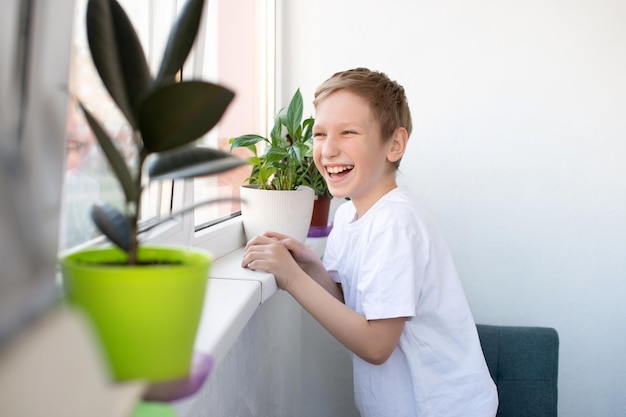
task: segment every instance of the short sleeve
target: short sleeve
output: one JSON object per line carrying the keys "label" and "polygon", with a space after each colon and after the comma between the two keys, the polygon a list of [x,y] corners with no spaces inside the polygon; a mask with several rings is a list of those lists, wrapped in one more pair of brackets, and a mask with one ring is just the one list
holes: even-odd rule
{"label": "short sleeve", "polygon": [[341,257],[342,247],[347,244],[345,240],[346,236],[345,227],[350,218],[354,216],[354,207],[350,202],[346,202],[339,207],[336,212],[334,225],[328,237],[322,261],[324,266],[332,280],[338,283],[341,282],[337,272],[338,264],[341,263]]}
{"label": "short sleeve", "polygon": [[367,319],[378,319],[415,316],[420,293],[423,284],[425,267],[427,260],[427,241],[410,222],[396,221],[391,221],[384,225],[372,230],[365,254],[361,259],[362,264],[358,287],[361,308]]}

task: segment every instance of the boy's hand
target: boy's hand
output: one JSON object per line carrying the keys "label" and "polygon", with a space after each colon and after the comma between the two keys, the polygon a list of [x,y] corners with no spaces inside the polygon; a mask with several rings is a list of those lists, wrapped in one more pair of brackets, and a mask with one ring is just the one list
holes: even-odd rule
{"label": "boy's hand", "polygon": [[247,243],[242,261],[242,267],[254,270],[259,270],[271,273],[275,276],[279,288],[286,290],[294,277],[302,273],[302,270],[294,258],[285,244],[276,237],[265,234],[254,237]]}
{"label": "boy's hand", "polygon": [[312,249],[301,242],[289,236],[275,232],[267,232],[262,235],[279,240],[289,251],[295,260],[304,271],[309,275],[313,275],[316,267],[323,267],[321,263],[320,258]]}

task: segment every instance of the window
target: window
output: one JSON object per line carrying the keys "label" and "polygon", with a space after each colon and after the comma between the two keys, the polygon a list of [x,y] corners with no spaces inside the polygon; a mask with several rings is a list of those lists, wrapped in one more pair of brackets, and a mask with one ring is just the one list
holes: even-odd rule
{"label": "window", "polygon": [[[105,201],[123,210],[123,194],[117,181],[110,171],[105,158],[78,105],[78,99],[93,112],[117,143],[130,164],[137,158],[129,127],[104,88],[94,67],[88,47],[85,26],[85,16],[87,0],[77,0],[76,4],[71,56],[69,88],[71,97],[68,110],[64,186],[61,220],[60,249],[65,249],[90,240],[96,236],[96,230],[89,216],[89,210],[95,201]],[[176,14],[176,1],[144,2],[134,0],[119,0],[133,22],[144,47],[151,69],[155,72],[165,44],[167,32],[160,29],[170,25]],[[151,184],[144,196],[140,218],[144,220],[170,214],[172,207],[173,184],[169,182],[161,184]]]}
{"label": "window", "polygon": [[[268,115],[273,113],[274,86],[273,82],[274,66],[274,6],[272,1],[244,0],[212,1],[216,8],[209,15],[203,65],[195,65],[203,79],[214,80],[235,91],[235,98],[218,126],[202,141],[207,145],[225,150],[229,149],[228,139],[242,134],[254,132],[261,134],[266,131]],[[194,195],[199,199],[217,197],[239,197],[239,187],[250,173],[250,167],[242,167],[224,174],[207,178],[198,178],[194,180]],[[199,229],[214,221],[231,215],[240,209],[239,203],[227,203],[216,205],[209,205],[195,211],[194,220],[195,230]],[[243,157],[250,156],[238,149],[235,153]]]}
{"label": "window", "polygon": [[[269,109],[273,110],[273,21],[274,11],[273,0],[260,1],[252,0],[210,0],[205,3],[204,21],[192,52],[183,69],[182,78],[199,78],[221,84],[235,91],[235,98],[218,126],[198,142],[202,145],[228,150],[230,137],[251,132],[264,133]],[[133,161],[135,156],[129,128],[103,86],[92,63],[86,36],[84,19],[87,0],[77,0],[69,84],[71,98],[68,111],[66,161],[61,219],[60,249],[64,250],[89,241],[98,235],[89,216],[89,210],[94,202],[105,201],[119,208],[123,206],[123,195],[115,177],[111,174],[94,136],[77,104],[78,99],[95,114],[112,137],[116,138],[128,161]],[[220,175],[192,180],[186,183],[182,181],[152,183],[143,196],[140,218],[144,226],[160,218],[169,217],[176,209],[207,198],[230,196],[238,196],[240,186],[249,174],[249,167],[242,167]],[[135,26],[153,72],[157,70],[169,31],[178,10],[186,0],[164,0],[157,2],[142,0],[118,0]],[[193,219],[189,224],[196,230],[238,213],[239,203],[224,203],[217,205],[204,206],[189,214]]]}

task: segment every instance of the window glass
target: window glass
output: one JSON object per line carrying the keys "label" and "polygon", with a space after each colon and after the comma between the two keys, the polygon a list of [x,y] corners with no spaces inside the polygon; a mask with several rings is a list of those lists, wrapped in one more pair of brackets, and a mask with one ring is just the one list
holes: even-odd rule
{"label": "window glass", "polygon": [[[273,92],[273,78],[267,74],[273,73],[273,0],[210,0],[205,3],[204,20],[193,49],[183,69],[182,79],[200,79],[221,84],[235,91],[235,98],[217,127],[199,140],[199,146],[209,146],[229,151],[229,138],[246,133],[263,133],[267,124],[267,108],[272,108]],[[67,129],[66,164],[62,205],[60,244],[61,250],[83,243],[98,235],[89,216],[89,210],[94,202],[105,201],[123,210],[123,194],[104,157],[77,103],[78,99],[95,115],[118,145],[132,167],[136,155],[131,131],[101,82],[93,65],[87,42],[84,19],[87,0],[76,0],[76,10],[69,84],[71,99],[69,105]],[[219,197],[239,197],[239,187],[249,175],[251,167],[245,166],[222,174],[193,180],[193,193],[184,194],[184,199],[173,198],[176,187],[184,188],[182,181],[173,184],[167,181],[152,183],[143,194],[140,217],[144,225],[196,201]],[[185,0],[118,0],[128,15],[138,33],[153,73],[157,70],[171,25]],[[239,212],[240,206],[238,202],[202,206],[189,214],[198,229]],[[238,149],[235,153],[247,158],[247,150]]]}
{"label": "window glass", "polygon": [[[244,0],[214,1],[209,2],[209,13],[203,54],[204,60],[196,66],[202,78],[216,82],[229,88],[235,92],[235,97],[218,126],[203,139],[202,144],[229,151],[229,138],[248,133],[266,134],[268,108],[273,108],[274,39],[273,30],[274,1]],[[197,200],[218,197],[239,197],[239,188],[250,174],[251,167],[244,166],[216,176],[194,179],[194,193]],[[234,202],[206,206],[196,209],[194,215],[196,230],[239,211],[241,204]],[[238,149],[234,153],[243,158],[251,155],[246,149]]]}
{"label": "window glass", "polygon": [[[79,100],[92,112],[115,141],[131,167],[136,167],[137,152],[133,142],[131,130],[101,82],[93,63],[89,50],[85,27],[85,16],[87,0],[76,0],[70,69],[69,88],[71,98],[69,104],[67,124],[66,155],[62,204],[60,246],[62,250],[90,240],[98,234],[89,216],[90,207],[97,201],[105,201],[122,210],[124,206],[123,194],[117,180],[109,169],[105,158],[78,105]],[[176,14],[177,4],[176,0],[162,0],[158,2],[150,2],[134,0],[119,0],[122,6],[135,26],[143,46],[152,71],[156,71],[166,40],[167,32],[161,28],[169,27]],[[172,208],[172,195],[173,185],[169,182],[151,184],[143,194],[140,216],[141,221],[169,214]]]}

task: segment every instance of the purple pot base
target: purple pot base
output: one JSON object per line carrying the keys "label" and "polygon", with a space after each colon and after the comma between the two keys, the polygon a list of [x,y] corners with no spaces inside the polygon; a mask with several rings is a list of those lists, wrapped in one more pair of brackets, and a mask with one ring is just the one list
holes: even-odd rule
{"label": "purple pot base", "polygon": [[311,226],[308,233],[307,237],[327,237],[332,229],[334,225],[330,224],[326,226]]}
{"label": "purple pot base", "polygon": [[212,369],[214,362],[213,356],[208,354],[196,351],[193,357],[191,370],[189,376],[176,380],[152,383],[143,397],[144,400],[149,401],[168,402],[184,398],[192,395],[197,392],[209,375]]}

